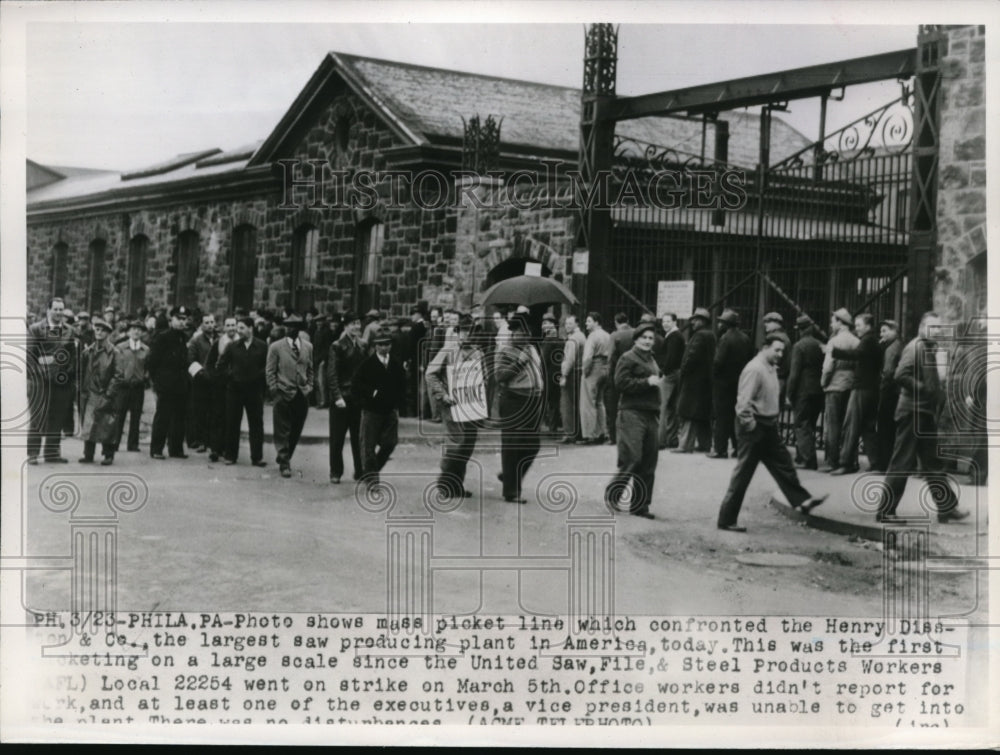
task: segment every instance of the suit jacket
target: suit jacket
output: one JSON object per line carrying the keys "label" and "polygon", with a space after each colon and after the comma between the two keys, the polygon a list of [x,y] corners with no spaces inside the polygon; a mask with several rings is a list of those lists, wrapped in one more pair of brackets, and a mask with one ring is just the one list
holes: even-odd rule
{"label": "suit jacket", "polygon": [[610,335],[612,347],[612,351],[609,360],[609,374],[614,376],[618,360],[633,347],[634,341],[633,328],[631,327],[620,329],[616,329]]}
{"label": "suit jacket", "polygon": [[[189,340],[187,345],[189,362],[197,362],[204,367],[207,362],[209,353],[213,344],[219,338],[211,339],[203,332],[199,331]],[[202,375],[207,378],[209,374]]]}
{"label": "suit jacket", "polygon": [[355,373],[367,356],[367,350],[359,338],[356,342],[346,332],[330,348],[326,369],[327,373],[327,384],[331,403],[342,398],[348,401],[354,397],[353,390],[353,381]]}
{"label": "suit jacket", "polygon": [[265,383],[265,369],[268,351],[267,345],[261,340],[257,338],[253,338],[248,348],[243,341],[235,340],[229,343],[217,361],[216,372],[218,378],[240,386],[256,385],[262,391]]}
{"label": "suit jacket", "polygon": [[359,399],[364,410],[382,414],[390,414],[401,407],[405,397],[405,373],[401,364],[390,356],[388,370],[383,365],[374,352],[362,362],[355,375],[353,382],[355,396]]}
{"label": "suit jacket", "polygon": [[789,400],[794,403],[799,396],[809,396],[822,394],[821,377],[824,358],[823,347],[812,334],[801,336],[792,349],[790,373],[787,384],[787,395]]}
{"label": "suit jacket", "polygon": [[712,409],[712,391],[711,376],[716,347],[716,338],[708,327],[702,327],[692,333],[687,343],[679,370],[680,384],[677,407],[678,414],[681,418],[699,421],[707,421],[711,419]]}
{"label": "suit jacket", "polygon": [[735,394],[743,369],[754,355],[753,348],[749,338],[743,331],[736,327],[730,327],[719,338],[713,362],[713,380],[732,389]]}
{"label": "suit jacket", "polygon": [[27,353],[29,365],[28,376],[29,383],[45,382],[62,386],[72,387],[77,374],[77,347],[74,339],[73,328],[63,323],[58,333],[50,330],[48,320],[44,319],[29,326],[28,331]]}
{"label": "suit jacket", "polygon": [[294,399],[297,390],[305,396],[309,395],[313,387],[313,365],[311,344],[299,339],[299,354],[296,356],[287,338],[283,338],[272,343],[268,349],[265,372],[268,389],[275,398]]}
{"label": "suit jacket", "polygon": [[156,334],[151,345],[147,365],[156,393],[181,394],[186,392],[189,386],[187,339],[183,331],[170,329]]}

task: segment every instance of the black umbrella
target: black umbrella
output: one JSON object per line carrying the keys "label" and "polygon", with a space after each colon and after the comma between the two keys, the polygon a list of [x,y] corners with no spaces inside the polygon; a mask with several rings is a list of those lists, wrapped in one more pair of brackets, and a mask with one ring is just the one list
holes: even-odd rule
{"label": "black umbrella", "polygon": [[538,276],[520,275],[503,280],[489,288],[485,293],[482,301],[483,305],[497,305],[506,304],[530,306],[544,304],[566,304],[574,307],[579,302],[570,290],[560,283],[550,278]]}

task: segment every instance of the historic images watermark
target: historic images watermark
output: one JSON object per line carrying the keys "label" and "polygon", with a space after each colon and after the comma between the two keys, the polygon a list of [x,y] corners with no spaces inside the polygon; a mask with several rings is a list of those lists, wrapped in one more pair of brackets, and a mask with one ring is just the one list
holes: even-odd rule
{"label": "historic images watermark", "polygon": [[376,208],[436,210],[454,208],[496,209],[510,207],[523,211],[546,209],[609,209],[613,207],[638,207],[656,209],[740,210],[746,206],[748,197],[746,171],[729,168],[666,170],[624,169],[598,172],[593,181],[588,183],[579,170],[565,170],[565,163],[545,161],[539,171],[522,170],[481,174],[472,171],[406,170],[338,170],[322,159],[289,159],[277,161],[275,167],[282,181],[282,202],[277,206],[286,210],[313,209],[348,209],[368,212]]}

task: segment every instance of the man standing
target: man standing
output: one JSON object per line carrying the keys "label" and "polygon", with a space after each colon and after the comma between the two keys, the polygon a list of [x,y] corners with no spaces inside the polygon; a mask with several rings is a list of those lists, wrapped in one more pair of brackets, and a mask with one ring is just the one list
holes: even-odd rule
{"label": "man standing", "polygon": [[618,471],[606,488],[605,499],[612,508],[616,509],[623,493],[630,483],[632,487],[630,514],[649,519],[656,518],[649,510],[651,502],[658,456],[658,441],[661,373],[652,353],[655,337],[655,329],[653,323],[643,322],[634,330],[634,345],[618,362],[614,375],[614,381],[621,398],[618,420]]}
{"label": "man standing", "polygon": [[62,430],[67,414],[71,409],[76,388],[77,351],[72,329],[64,323],[65,306],[62,298],[53,298],[49,300],[46,318],[29,326],[27,345],[28,372],[27,377],[30,424],[28,440],[28,464],[36,464],[44,439],[44,460],[53,463],[68,463],[60,451]]}
{"label": "man standing", "polygon": [[227,345],[219,358],[216,370],[220,380],[224,380],[227,386],[226,401],[226,416],[224,440],[224,455],[227,466],[237,462],[240,442],[240,430],[244,411],[246,412],[249,435],[251,462],[254,466],[263,467],[263,414],[266,364],[268,353],[268,347],[265,342],[254,336],[254,321],[249,316],[236,321],[236,338]]}
{"label": "man standing", "polygon": [[691,453],[695,451],[706,452],[710,451],[711,437],[712,388],[711,375],[716,347],[716,339],[710,328],[711,315],[706,308],[697,308],[690,319],[692,333],[687,343],[679,370],[680,389],[677,403],[681,426],[678,448],[673,453]]}
{"label": "man standing", "polygon": [[714,412],[714,452],[709,454],[709,458],[727,459],[730,439],[735,453],[737,447],[734,424],[736,400],[740,373],[753,356],[753,347],[748,336],[739,327],[739,315],[733,309],[725,309],[719,318],[720,335],[713,363],[712,404]]}
{"label": "man standing", "polygon": [[544,398],[545,406],[544,414],[546,429],[553,434],[558,433],[561,427],[560,414],[560,402],[561,386],[559,380],[561,373],[562,349],[562,342],[559,336],[554,316],[547,314],[542,318],[542,338],[540,346],[545,378]]}
{"label": "man standing", "polygon": [[312,346],[298,337],[304,321],[297,314],[293,313],[284,319],[285,334],[283,338],[272,343],[268,350],[265,375],[268,387],[274,399],[273,414],[273,433],[280,473],[283,478],[291,478],[290,461],[300,438],[308,410],[308,399],[313,387],[313,375]]}
{"label": "man standing", "polygon": [[582,438],[579,412],[582,369],[582,357],[585,347],[586,338],[578,327],[576,316],[569,313],[564,320],[566,336],[563,357],[560,367],[560,406],[563,434],[561,443],[574,443]]}
{"label": "man standing", "polygon": [[866,313],[855,318],[855,327],[859,342],[853,349],[832,347],[832,355],[834,359],[846,360],[854,364],[853,386],[846,411],[839,458],[839,467],[831,471],[830,475],[841,475],[857,472],[859,468],[858,459],[858,440],[863,438],[865,452],[873,469],[879,466],[876,429],[877,406],[882,366],[882,355],[874,329],[874,317]]}
{"label": "man standing", "polygon": [[378,333],[372,338],[375,351],[363,361],[354,377],[353,390],[361,405],[360,437],[362,461],[362,479],[369,487],[378,485],[380,471],[388,461],[398,442],[398,414],[405,397],[405,374],[401,364],[390,357],[392,340],[388,333]]}
{"label": "man standing", "polygon": [[123,382],[123,367],[121,354],[115,347],[111,339],[112,326],[99,317],[94,323],[95,342],[84,351],[81,390],[82,413],[81,436],[84,442],[84,454],[79,463],[93,463],[97,443],[101,443],[103,460],[100,465],[109,467],[113,462],[118,425],[117,414],[119,390]]}
{"label": "man standing", "polygon": [[237,320],[235,316],[229,316],[224,319],[223,332],[213,343],[206,358],[205,367],[210,386],[211,398],[209,403],[208,440],[210,452],[210,461],[215,462],[226,453],[227,434],[226,430],[227,426],[226,406],[229,376],[219,368],[220,357],[237,336]]}
{"label": "man standing", "polygon": [[614,377],[618,359],[633,347],[633,329],[630,325],[626,314],[619,312],[614,316],[615,330],[610,336],[612,345],[611,354],[609,360],[609,378],[606,383],[605,396],[606,421],[608,433],[608,445],[616,445],[616,426],[618,407],[618,394],[615,384]]}
{"label": "man standing", "polygon": [[354,375],[366,357],[366,350],[360,339],[362,324],[360,316],[352,312],[346,312],[343,317],[344,331],[338,341],[331,346],[327,362],[327,392],[330,400],[329,419],[329,465],[330,483],[338,484],[344,473],[343,448],[346,435],[350,433],[354,480],[360,479],[362,468],[360,436],[361,406],[354,390]]}
{"label": "man standing", "polygon": [[157,400],[152,428],[150,450],[151,457],[158,460],[164,460],[163,450],[166,442],[169,457],[174,458],[188,458],[184,451],[184,433],[190,384],[187,340],[184,331],[189,311],[182,306],[173,308],[170,312],[169,328],[156,336],[151,345],[147,363]]}
{"label": "man standing", "polygon": [[792,346],[789,336],[785,333],[783,318],[779,312],[768,312],[762,320],[765,334],[775,333],[781,338],[785,345],[782,361],[776,366],[780,389],[780,408],[784,409],[785,403],[787,381],[790,370],[790,362]]}
{"label": "man standing", "polygon": [[818,468],[815,439],[817,419],[823,411],[824,401],[821,377],[824,355],[822,346],[815,336],[815,326],[811,318],[803,314],[796,319],[796,326],[799,331],[799,338],[793,348],[787,390],[787,398],[793,409],[796,442],[797,466],[813,470]]}
{"label": "man standing", "polygon": [[876,425],[878,440],[877,466],[873,466],[873,471],[885,472],[893,449],[895,438],[895,424],[894,415],[898,401],[899,391],[894,378],[895,371],[899,363],[902,350],[902,345],[899,339],[899,331],[897,322],[888,318],[880,323],[880,345],[882,349],[882,367],[880,379],[879,400]]}
{"label": "man standing", "polygon": [[685,348],[685,340],[677,325],[677,319],[675,313],[665,313],[661,319],[664,335],[659,348],[654,348],[654,356],[663,376],[660,385],[661,399],[658,435],[658,445],[659,449],[676,448],[678,444],[678,426],[677,405],[679,381],[679,370]]}
{"label": "man standing", "polygon": [[126,451],[131,452],[139,452],[139,432],[144,400],[145,390],[149,381],[147,367],[149,355],[149,347],[143,342],[142,337],[145,327],[138,319],[129,324],[129,339],[118,346],[121,356],[123,376],[118,412],[118,423],[115,446],[117,452],[123,434],[126,414],[130,415]]}
{"label": "man standing", "polygon": [[821,380],[825,395],[824,424],[824,435],[826,467],[822,470],[829,472],[839,467],[843,423],[854,378],[853,365],[849,360],[834,359],[832,349],[837,348],[845,350],[855,348],[859,342],[850,330],[853,321],[849,312],[843,307],[833,313],[830,324],[831,338],[824,348],[825,354]]}
{"label": "man standing", "polygon": [[333,342],[332,335],[328,322],[328,315],[324,313],[317,313],[313,319],[314,333],[312,338],[314,365],[314,378],[315,382],[313,398],[313,405],[321,409],[326,409],[330,403],[326,393],[326,385],[327,377],[326,368],[330,348]]}
{"label": "man standing", "polygon": [[81,349],[91,345],[95,340],[95,335],[90,316],[86,311],[81,311],[76,316],[77,322],[76,335]]}
{"label": "man standing", "polygon": [[780,388],[776,368],[783,358],[784,340],[776,333],[765,335],[765,344],[757,356],[750,360],[740,375],[736,408],[737,422],[737,463],[719,511],[717,525],[719,529],[735,532],[746,532],[746,528],[737,524],[744,496],[758,464],[762,462],[775,480],[790,505],[807,513],[825,500],[827,496],[814,497],[800,484],[790,456],[781,439],[778,426]]}
{"label": "man standing", "polygon": [[596,312],[590,312],[587,316],[585,323],[588,333],[585,344],[582,361],[582,386],[580,406],[581,432],[584,438],[576,443],[580,445],[591,445],[603,443],[607,436],[604,402],[605,387],[609,372],[609,362],[613,347],[610,336],[601,326],[600,315]]}
{"label": "man standing", "polygon": [[217,338],[215,316],[211,314],[203,314],[200,328],[187,343],[189,364],[193,367],[200,364],[201,369],[195,373],[192,380],[190,409],[187,438],[189,447],[199,453],[206,452],[210,431],[209,423],[212,388],[209,373],[204,369],[210,351]]}
{"label": "man standing", "polygon": [[935,358],[937,349],[934,339],[936,329],[940,326],[940,319],[934,312],[927,312],[921,319],[918,336],[903,348],[895,377],[901,393],[894,416],[896,423],[896,438],[876,516],[878,522],[894,521],[896,510],[904,492],[908,476],[917,472],[918,460],[937,508],[937,520],[942,523],[961,520],[969,516],[969,512],[957,509],[958,500],[942,470],[942,464],[938,452],[939,439],[936,416],[944,396]]}

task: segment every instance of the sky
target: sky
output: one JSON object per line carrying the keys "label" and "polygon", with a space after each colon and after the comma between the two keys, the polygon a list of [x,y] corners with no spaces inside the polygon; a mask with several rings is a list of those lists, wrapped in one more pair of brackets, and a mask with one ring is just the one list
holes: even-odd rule
{"label": "sky", "polygon": [[[585,16],[575,20],[572,13],[542,15],[543,20],[567,19],[567,23],[502,23],[506,20],[534,21],[525,11],[456,23],[329,23],[329,6],[246,3],[240,7],[269,8],[268,21],[247,23],[239,14],[225,14],[223,4],[208,3],[204,16],[160,14],[128,15],[126,23],[113,14],[77,15],[71,24],[43,19],[25,24],[24,78],[26,99],[25,155],[43,164],[127,170],[150,165],[180,153],[212,148],[232,149],[266,137],[330,50],[380,58],[575,87],[581,85]],[[873,14],[795,15],[789,20],[824,21],[820,23],[758,24],[782,14],[718,13],[704,17],[704,23],[662,23],[684,14],[671,13],[680,3],[607,5],[600,19],[619,23],[618,94],[648,93],[912,47],[916,44],[917,23],[860,25],[852,21],[869,21]],[[900,95],[898,83],[852,88],[843,103],[830,103],[828,131],[839,127]],[[797,101],[782,118],[813,138],[817,130],[818,100]],[[276,23],[273,13],[278,6],[290,9],[276,18],[295,22],[316,15],[313,23]],[[746,3],[726,7],[751,9],[760,4]],[[638,15],[625,12],[631,5],[641,7]],[[745,14],[748,23],[731,23]],[[456,8],[482,7],[468,2]]]}

